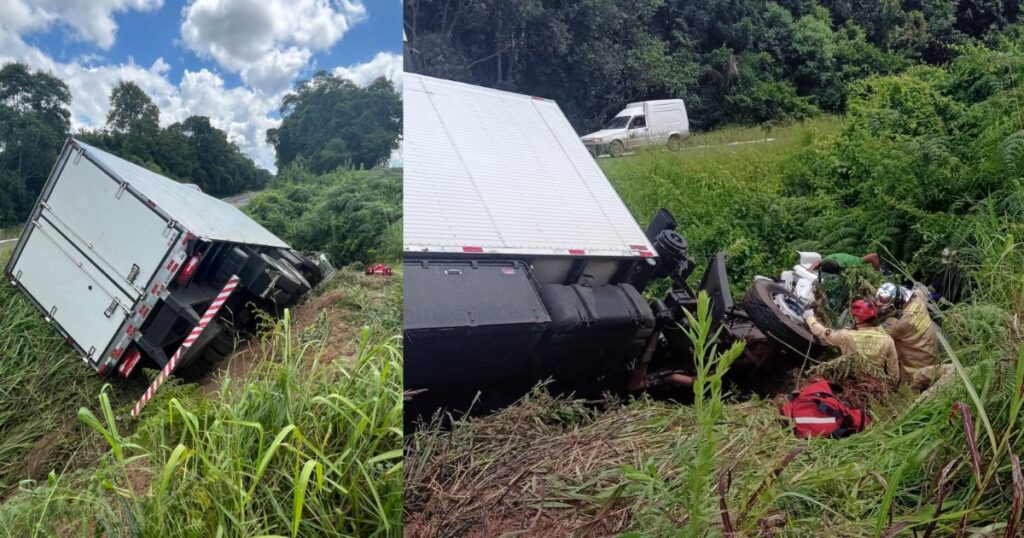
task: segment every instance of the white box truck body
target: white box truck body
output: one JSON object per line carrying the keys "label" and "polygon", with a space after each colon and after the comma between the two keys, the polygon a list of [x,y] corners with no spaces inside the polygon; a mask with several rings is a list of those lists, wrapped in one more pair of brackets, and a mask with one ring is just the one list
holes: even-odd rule
{"label": "white box truck body", "polygon": [[600,130],[583,136],[581,139],[593,156],[608,153],[615,158],[628,151],[635,151],[646,146],[666,146],[674,150],[679,149],[683,140],[689,136],[689,122],[684,102],[680,99],[667,99],[630,103]]}
{"label": "white box truck body", "polygon": [[622,265],[658,255],[648,239],[554,101],[408,73],[404,82],[404,250],[407,255],[456,255],[515,256],[531,260],[540,283],[563,282],[574,266],[590,275],[595,286],[610,282]]}
{"label": "white box truck body", "polygon": [[[245,264],[224,265],[227,261],[262,257],[290,257],[289,267],[274,267],[289,281],[307,280],[299,286],[308,291],[308,279],[300,275],[301,259],[286,243],[229,204],[201,192],[196,186],[179,183],[74,139],[68,140],[12,253],[5,272],[11,283],[21,289],[96,371],[105,374],[128,358],[131,368],[121,368],[126,376],[143,357],[162,367],[179,339],[179,333],[199,320],[194,312],[209,300],[225,270],[244,270]],[[274,296],[278,283],[265,288],[249,277],[250,292],[263,293],[266,301],[294,302],[298,297]],[[312,265],[306,263],[309,279],[317,278]]]}

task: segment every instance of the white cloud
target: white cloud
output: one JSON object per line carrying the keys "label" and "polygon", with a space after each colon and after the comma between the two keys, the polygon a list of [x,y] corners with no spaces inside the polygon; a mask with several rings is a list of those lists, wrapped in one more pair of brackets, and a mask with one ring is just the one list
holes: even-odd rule
{"label": "white cloud", "polygon": [[397,89],[401,92],[402,86],[403,58],[400,54],[389,52],[379,52],[369,62],[347,66],[338,67],[333,70],[334,74],[351,80],[357,84],[362,85],[368,84],[377,78],[383,76],[394,83]]}
{"label": "white cloud", "polygon": [[0,26],[19,34],[46,29],[53,24],[63,24],[70,28],[74,37],[82,41],[91,43],[102,49],[108,49],[114,44],[117,27],[113,17],[114,13],[132,10],[145,11],[159,9],[162,5],[162,0],[1,0],[0,5]]}
{"label": "white cloud", "polygon": [[[22,35],[60,25],[70,28],[76,38],[106,49],[114,44],[117,27],[112,14],[128,10],[158,9],[164,0],[0,0],[0,65],[13,61],[25,63],[33,69],[51,72],[67,84],[71,94],[72,130],[100,128],[105,124],[111,90],[121,79],[136,82],[154,101],[161,111],[160,122],[165,126],[193,115],[209,116],[212,125],[225,131],[233,142],[258,165],[274,171],[274,149],[265,142],[266,130],[281,124],[275,117],[282,96],[311,61],[314,52],[336,44],[351,26],[367,16],[361,0],[196,0],[183,8],[182,43],[238,75],[246,86],[227,88],[223,77],[209,70],[185,71],[178,85],[170,81],[171,66],[161,57],[148,66],[130,60],[117,64],[105,64],[102,55],[81,54],[62,62],[22,40]],[[380,53],[370,61],[334,71],[364,84],[381,74],[401,84],[401,56],[390,53]],[[400,149],[393,157],[394,163],[401,163]]]}
{"label": "white cloud", "polygon": [[390,157],[388,166],[392,168],[403,168],[403,142],[400,138],[399,145],[392,153]]}
{"label": "white cloud", "polygon": [[339,41],[352,26],[366,17],[366,8],[359,0],[196,0],[183,9],[182,39],[186,46],[204,58],[211,58],[223,67],[239,74],[245,82],[254,88],[270,95],[286,89],[284,80],[292,81],[301,69],[307,65],[314,51],[326,49]]}
{"label": "white cloud", "polygon": [[179,85],[173,84],[168,78],[170,67],[161,57],[147,67],[132,62],[109,65],[84,65],[77,62],[64,63],[55,61],[40,50],[27,44],[13,33],[0,27],[0,64],[15,61],[26,63],[33,69],[51,72],[66,83],[72,95],[70,109],[72,116],[72,129],[95,128],[105,125],[111,89],[121,80],[130,80],[136,83],[154,100],[161,112],[161,124],[165,126],[184,119],[191,115],[204,115],[209,117],[212,125],[225,131],[233,142],[260,166],[274,171],[274,149],[265,142],[265,130],[278,126],[279,121],[270,116],[279,105],[277,98],[242,87],[226,88],[223,79],[205,69],[194,72],[186,70]]}

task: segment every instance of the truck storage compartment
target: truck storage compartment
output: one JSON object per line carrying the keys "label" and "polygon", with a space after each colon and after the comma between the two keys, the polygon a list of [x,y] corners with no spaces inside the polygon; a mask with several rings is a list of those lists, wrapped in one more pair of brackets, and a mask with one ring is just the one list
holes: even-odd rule
{"label": "truck storage compartment", "polygon": [[543,340],[535,367],[535,373],[538,378],[553,377],[557,379],[594,380],[616,373],[623,380],[632,360],[638,356],[655,327],[655,319],[650,307],[634,287],[628,284],[593,286],[543,285],[541,296],[552,320]]}
{"label": "truck storage compartment", "polygon": [[321,276],[316,263],[291,250],[288,245],[233,206],[190,187],[73,139],[68,140],[44,187],[4,272],[10,282],[21,289],[92,368],[102,375],[112,371],[128,377],[138,363],[161,368],[199,322],[202,313],[234,273],[242,280],[215,320],[209,320],[214,330],[192,346],[192,353],[177,364],[184,365],[211,340],[225,340],[255,308],[275,313],[296,303]]}
{"label": "truck storage compartment", "polygon": [[404,345],[406,379],[410,387],[416,388],[475,380],[499,379],[527,373],[535,346],[551,319],[542,302],[526,265],[518,261],[406,261],[404,275]]}

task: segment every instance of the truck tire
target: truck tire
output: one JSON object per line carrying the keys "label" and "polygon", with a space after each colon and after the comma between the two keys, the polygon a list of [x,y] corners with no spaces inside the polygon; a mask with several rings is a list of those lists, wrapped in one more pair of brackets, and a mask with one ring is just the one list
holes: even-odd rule
{"label": "truck tire", "polygon": [[221,330],[214,339],[210,341],[202,351],[200,358],[204,362],[211,365],[217,364],[233,354],[235,350],[236,344],[235,332],[228,326],[222,325]]}
{"label": "truck tire", "polygon": [[667,146],[670,151],[679,151],[682,147],[682,137],[679,135],[672,135],[668,140]]}
{"label": "truck tire", "polygon": [[827,348],[817,338],[812,335],[802,320],[798,321],[783,312],[776,302],[776,298],[794,298],[793,294],[782,285],[768,279],[756,279],[744,296],[742,302],[745,312],[759,329],[771,338],[781,342],[780,346],[790,353],[806,355],[816,359]]}
{"label": "truck tire", "polygon": [[608,146],[608,150],[610,157],[617,158],[622,156],[624,152],[624,147],[623,143],[619,140],[613,140]]}

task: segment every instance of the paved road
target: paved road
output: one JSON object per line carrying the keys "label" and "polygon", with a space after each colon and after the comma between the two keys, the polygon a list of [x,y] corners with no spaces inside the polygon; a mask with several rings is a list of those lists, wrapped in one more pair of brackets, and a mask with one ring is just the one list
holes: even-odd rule
{"label": "paved road", "polygon": [[255,192],[247,192],[236,195],[227,197],[222,199],[224,201],[238,208],[241,208],[245,206],[250,202]]}
{"label": "paved road", "polygon": [[[684,146],[678,151],[683,151],[695,149],[702,149],[716,147],[736,146],[740,145],[762,143],[773,142],[777,139],[769,137],[769,138],[751,140],[737,141],[721,144],[714,144],[712,145],[706,144],[691,146]],[[637,155],[638,153],[634,151],[627,151],[622,154],[622,156],[628,156]],[[603,154],[598,157],[599,159],[614,158],[607,154]]]}

